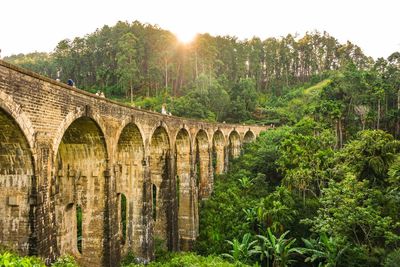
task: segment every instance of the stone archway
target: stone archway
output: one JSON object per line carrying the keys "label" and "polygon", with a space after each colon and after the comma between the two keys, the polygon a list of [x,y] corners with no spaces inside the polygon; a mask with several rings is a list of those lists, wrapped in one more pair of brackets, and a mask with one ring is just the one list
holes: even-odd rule
{"label": "stone archway", "polygon": [[154,132],[151,138],[150,147],[150,165],[152,188],[154,230],[154,238],[162,240],[170,250],[173,248],[173,227],[175,214],[173,204],[173,186],[171,176],[170,140],[167,132],[165,128],[160,125]]}
{"label": "stone archway", "polygon": [[197,226],[198,222],[197,215],[197,194],[196,185],[192,177],[191,158],[191,143],[188,131],[185,129],[181,129],[176,136],[175,147],[176,176],[177,188],[178,218],[178,229],[180,241],[180,250],[189,250],[197,236]]}
{"label": "stone archway", "polygon": [[211,193],[212,187],[212,179],[210,171],[210,156],[209,143],[207,133],[203,130],[199,130],[196,136],[195,141],[195,157],[196,155],[195,162],[196,162],[195,167],[195,172],[198,180],[199,196],[201,199],[209,197]]}
{"label": "stone archway", "polygon": [[240,154],[241,146],[240,137],[237,131],[236,132],[235,130],[230,133],[229,138],[228,149],[228,153],[229,159],[233,159],[238,157]]}
{"label": "stone archway", "polygon": [[133,250],[136,255],[142,254],[141,248],[144,241],[143,216],[144,165],[143,167],[144,155],[144,144],[141,132],[135,123],[128,123],[123,129],[120,135],[117,147],[117,160],[118,168],[116,174],[116,192],[118,200],[117,204],[119,231],[118,231],[123,253],[125,253],[129,250]]}
{"label": "stone archway", "polygon": [[214,170],[216,174],[222,174],[224,171],[224,160],[225,154],[224,156],[225,143],[225,139],[223,133],[219,130],[218,130],[214,133],[213,138],[213,162]]}
{"label": "stone archway", "polygon": [[105,176],[107,153],[106,146],[103,134],[97,123],[89,117],[81,117],[72,122],[64,133],[57,150],[56,161],[54,165],[55,175],[52,182],[51,195],[55,204],[58,249],[60,254],[73,254],[81,265],[85,266],[101,266],[104,259],[104,240],[106,239],[105,210],[106,189]]}
{"label": "stone archway", "polygon": [[255,136],[253,132],[250,130],[248,130],[245,134],[243,140],[243,142],[244,144],[249,143],[255,140]]}
{"label": "stone archway", "polygon": [[33,194],[35,189],[35,181],[33,161],[31,150],[26,137],[17,122],[12,116],[2,109],[0,109],[0,193],[0,245],[13,249],[24,255],[31,254],[31,250],[34,246],[32,237],[34,226],[34,209],[30,202],[30,198]]}

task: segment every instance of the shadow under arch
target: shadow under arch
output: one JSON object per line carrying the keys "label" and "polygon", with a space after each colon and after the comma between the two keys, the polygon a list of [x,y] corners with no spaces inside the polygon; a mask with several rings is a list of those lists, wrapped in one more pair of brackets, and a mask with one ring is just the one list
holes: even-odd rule
{"label": "shadow under arch", "polygon": [[1,131],[0,136],[0,193],[0,209],[1,213],[0,220],[0,225],[7,227],[6,231],[2,231],[0,240],[0,244],[15,250],[24,255],[33,254],[36,245],[34,215],[34,204],[31,204],[30,198],[36,195],[36,181],[33,154],[26,133],[30,134],[25,125],[20,125],[18,121],[9,111],[2,108],[4,103],[0,102],[0,127]]}
{"label": "shadow under arch", "polygon": [[176,180],[178,212],[178,227],[180,250],[187,251],[192,247],[197,235],[198,221],[197,217],[198,206],[196,185],[192,176],[191,155],[191,140],[188,132],[184,127],[178,131],[175,140],[175,160]]}
{"label": "shadow under arch", "polygon": [[[81,265],[90,266],[101,266],[106,249],[103,242],[108,234],[105,220],[107,207],[105,203],[106,195],[106,186],[107,150],[104,134],[99,125],[93,118],[86,116],[81,116],[70,123],[63,134],[59,143],[55,159],[50,195],[55,204],[55,219],[57,226],[57,249],[61,255],[67,253],[73,255]],[[78,207],[81,211],[81,216],[77,216]],[[81,237],[77,228],[81,225]],[[77,249],[80,242],[81,250]]]}
{"label": "shadow under arch", "polygon": [[238,157],[240,154],[241,146],[241,142],[239,133],[235,130],[232,130],[229,135],[228,140],[228,155],[229,159],[233,159]]}
{"label": "shadow under arch", "polygon": [[105,137],[106,128],[105,124],[100,115],[95,112],[91,112],[90,107],[84,106],[86,107],[78,107],[73,111],[69,112],[61,123],[56,132],[52,147],[54,152],[57,152],[62,139],[64,137],[65,133],[74,122],[81,118],[87,118],[92,120],[98,128],[104,141],[107,156],[107,158],[111,151],[111,146],[108,141]]}
{"label": "shadow under arch", "polygon": [[143,164],[145,157],[145,152],[143,135],[135,122],[130,122],[123,127],[120,134],[117,145],[116,162],[118,166],[116,173],[116,190],[118,217],[118,234],[120,238],[122,247],[122,254],[126,254],[129,251],[133,251],[137,256],[142,253],[141,249],[145,238],[145,231],[143,223],[143,211],[144,181],[144,168]]}
{"label": "shadow under arch", "polygon": [[213,184],[212,172],[210,172],[210,151],[208,135],[206,131],[201,128],[197,133],[194,140],[195,144],[194,146],[195,160],[195,175],[197,179],[198,188],[199,192],[200,199],[209,197],[211,193]]}
{"label": "shadow under arch", "polygon": [[22,110],[21,106],[14,102],[11,96],[10,96],[5,93],[0,91],[0,109],[4,110],[5,113],[9,114],[10,117],[15,121],[19,128],[23,133],[30,148],[33,150],[35,141],[34,135],[34,131],[30,120],[26,114]]}
{"label": "shadow under arch", "polygon": [[[122,121],[119,127],[116,131],[116,135],[120,141],[121,135],[126,128],[127,126],[132,125],[136,126],[137,129],[143,141],[143,145],[144,149],[146,147],[145,140],[146,142],[145,134],[140,124],[140,122],[137,122],[135,118],[130,117],[126,116]],[[118,143],[117,144],[116,143],[114,147],[117,147]],[[111,151],[111,146],[110,149],[109,151]],[[111,155],[111,152],[110,153]]]}
{"label": "shadow under arch", "polygon": [[225,138],[221,130],[216,130],[213,135],[212,146],[212,158],[213,168],[216,174],[223,174],[224,170],[225,160]]}
{"label": "shadow under arch", "polygon": [[243,142],[244,144],[249,143],[255,140],[255,138],[256,138],[254,133],[250,130],[248,130],[245,134],[243,138]]}
{"label": "shadow under arch", "polygon": [[150,166],[152,189],[152,194],[154,229],[154,238],[163,240],[169,250],[173,250],[175,246],[175,224],[176,220],[174,218],[176,215],[175,211],[174,192],[175,185],[173,185],[173,180],[171,174],[171,147],[170,138],[167,130],[164,125],[160,125],[152,133],[150,141]]}

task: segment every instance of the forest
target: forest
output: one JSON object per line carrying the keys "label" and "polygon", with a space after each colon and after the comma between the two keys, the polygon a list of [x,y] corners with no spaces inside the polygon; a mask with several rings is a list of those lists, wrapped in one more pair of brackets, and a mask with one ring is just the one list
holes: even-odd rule
{"label": "forest", "polygon": [[93,92],[103,91],[107,97],[140,107],[159,111],[165,102],[173,115],[198,118],[213,121],[239,122],[264,118],[265,99],[284,95],[292,87],[309,81],[312,77],[322,75],[329,71],[338,70],[349,62],[353,62],[357,69],[365,69],[374,64],[373,59],[363,54],[361,48],[349,42],[342,44],[327,33],[311,32],[301,37],[289,34],[285,37],[262,40],[256,37],[249,40],[243,40],[230,36],[212,36],[208,34],[198,34],[192,42],[187,44],[180,43],[173,34],[154,25],[136,22],[119,22],[113,26],[105,26],[83,37],[77,37],[72,40],[61,40],[52,53],[38,53],[22,54],[5,57],[5,61],[22,66],[54,79],[58,78],[65,83],[69,79],[75,80],[76,87]]}
{"label": "forest", "polygon": [[[273,129],[266,131],[254,142],[244,146],[241,156],[234,160],[226,174],[215,177],[215,187],[211,198],[200,203],[200,235],[192,253],[172,253],[163,251],[162,246],[156,248],[156,261],[148,266],[343,266],[399,266],[400,258],[400,113],[400,52],[395,52],[387,58],[372,59],[363,53],[361,48],[350,42],[342,44],[327,33],[311,32],[303,36],[289,35],[278,38],[239,40],[235,37],[200,34],[189,44],[181,44],[173,34],[156,26],[137,22],[119,22],[113,27],[106,26],[84,37],[60,41],[53,53],[37,53],[14,55],[3,59],[61,81],[72,78],[78,87],[91,92],[104,91],[107,97],[138,107],[159,111],[164,103],[173,115],[206,120],[275,125]],[[127,255],[122,266],[137,266],[132,255]]]}

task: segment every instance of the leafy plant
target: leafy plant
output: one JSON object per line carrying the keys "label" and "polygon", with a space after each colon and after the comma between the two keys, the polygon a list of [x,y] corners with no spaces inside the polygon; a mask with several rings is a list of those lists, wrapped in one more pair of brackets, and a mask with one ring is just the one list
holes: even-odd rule
{"label": "leafy plant", "polygon": [[5,252],[1,254],[0,255],[0,266],[5,267],[16,267],[14,266],[23,267],[45,267],[44,263],[38,258],[34,257],[21,257],[15,254],[9,252]]}
{"label": "leafy plant", "polygon": [[321,233],[317,239],[302,239],[305,245],[305,249],[302,249],[304,254],[308,255],[304,262],[319,262],[319,266],[332,267],[336,267],[340,259],[340,258],[349,246],[344,240],[340,240],[331,236],[329,238],[325,233]]}
{"label": "leafy plant", "polygon": [[252,255],[253,248],[257,241],[255,240],[252,241],[251,234],[247,233],[243,236],[243,237],[241,241],[235,239],[232,241],[227,240],[227,242],[231,245],[232,249],[231,249],[229,254],[227,253],[222,254],[222,256],[228,258],[234,262],[238,262],[247,263]]}
{"label": "leafy plant", "polygon": [[287,231],[278,237],[277,237],[272,233],[270,228],[267,228],[267,236],[261,235],[257,235],[259,242],[252,253],[259,255],[259,258],[262,263],[265,262],[268,267],[272,261],[272,267],[285,267],[296,261],[292,258],[297,254],[302,254],[303,252],[299,247],[292,247],[296,241],[294,238],[290,239],[285,238],[289,231]]}
{"label": "leafy plant", "polygon": [[305,220],[313,225],[314,232],[325,232],[337,236],[346,237],[353,243],[359,245],[366,245],[371,247],[380,243],[383,237],[388,244],[400,239],[394,232],[399,223],[393,222],[392,217],[384,216],[378,207],[381,194],[379,190],[368,188],[368,184],[366,181],[360,182],[356,180],[354,176],[349,175],[341,182],[331,182],[329,187],[324,190],[324,194],[321,200],[323,207],[318,212],[318,216],[311,220]]}
{"label": "leafy plant", "polygon": [[78,265],[73,257],[69,255],[65,255],[60,257],[50,266],[55,267],[78,267]]}
{"label": "leafy plant", "polygon": [[399,266],[400,260],[400,249],[397,249],[388,254],[384,263],[384,267],[395,267]]}
{"label": "leafy plant", "polygon": [[121,265],[124,267],[137,267],[141,266],[154,267],[191,267],[195,266],[208,267],[244,267],[249,266],[241,263],[231,263],[222,259],[221,257],[213,256],[209,256],[205,257],[197,255],[194,253],[170,253],[165,259],[158,261],[153,262],[146,264],[137,264],[133,263],[129,265]]}

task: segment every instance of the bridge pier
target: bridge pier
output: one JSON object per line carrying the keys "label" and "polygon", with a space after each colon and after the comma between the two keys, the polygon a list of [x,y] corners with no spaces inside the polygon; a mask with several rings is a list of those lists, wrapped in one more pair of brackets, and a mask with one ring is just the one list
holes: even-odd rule
{"label": "bridge pier", "polygon": [[226,152],[225,149],[225,139],[223,133],[219,130],[214,133],[212,141],[213,143],[213,164],[215,164],[215,174],[219,175],[224,173],[226,164],[225,159]]}
{"label": "bridge pier", "polygon": [[54,153],[50,145],[40,135],[36,135],[36,145],[34,149],[34,158],[36,183],[31,190],[36,191],[31,200],[35,207],[34,220],[34,226],[31,234],[36,242],[31,246],[35,248],[31,255],[43,255],[46,262],[50,262],[56,259],[57,255],[59,255],[57,244],[57,235],[55,227],[51,227],[55,224],[55,205],[51,198],[52,190],[51,185],[55,176],[53,176],[52,167],[52,158],[54,158]]}
{"label": "bridge pier", "polygon": [[154,241],[153,237],[154,227],[153,215],[152,204],[152,187],[150,170],[149,165],[149,159],[144,162],[144,172],[143,195],[143,208],[142,215],[143,221],[142,219],[143,229],[143,242],[141,242],[141,250],[139,250],[139,255],[143,258],[141,259],[150,260],[155,258],[154,250]]}

